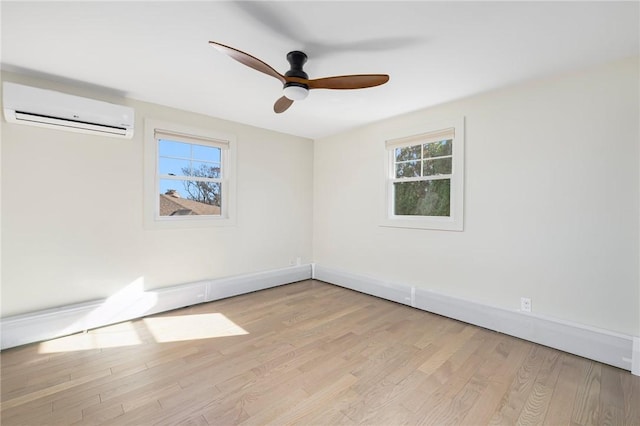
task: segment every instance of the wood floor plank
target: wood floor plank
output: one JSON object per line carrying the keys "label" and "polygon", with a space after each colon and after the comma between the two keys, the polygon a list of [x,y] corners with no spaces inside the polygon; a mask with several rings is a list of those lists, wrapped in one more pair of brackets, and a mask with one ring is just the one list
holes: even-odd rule
{"label": "wood floor plank", "polygon": [[479,394],[479,382],[473,379],[484,366],[490,362],[489,357],[495,350],[500,341],[499,336],[495,334],[487,334],[486,339],[471,352],[463,351],[464,345],[460,347],[457,340],[453,340],[453,347],[457,347],[459,352],[467,359],[447,381],[434,392],[428,400],[424,402],[416,413],[421,424],[455,424],[460,422],[464,417]]}
{"label": "wood floor plank", "polygon": [[[2,423],[27,424],[28,421],[32,422],[36,419],[46,419],[53,415],[53,408],[51,403],[45,404],[38,404],[33,402],[29,402],[18,406],[4,409],[2,413]],[[78,410],[79,416],[78,418],[81,418],[81,410]]]}
{"label": "wood floor plank", "polygon": [[601,364],[591,361],[588,365],[586,373],[578,387],[576,398],[572,413],[571,422],[578,425],[595,425],[599,424],[600,407],[599,402],[599,395],[601,388],[601,372],[602,368]]}
{"label": "wood floor plank", "polygon": [[204,416],[200,415],[199,416],[193,417],[189,417],[176,423],[175,425],[178,426],[201,426],[210,425],[207,421]]}
{"label": "wood floor plank", "polygon": [[533,388],[537,374],[546,355],[546,348],[536,345],[531,347],[531,349],[527,357],[524,362],[517,371],[509,388],[505,394],[500,404],[499,408],[490,421],[492,425],[506,424],[508,425],[515,424]]}
{"label": "wood floor plank", "polygon": [[[237,424],[252,425],[259,426],[269,424],[276,424],[275,419],[279,416],[285,413],[293,406],[309,398],[307,393],[300,389],[294,389],[285,393],[278,400],[252,407],[255,412]],[[205,417],[210,424],[216,424],[219,420],[218,414],[209,412]]]}
{"label": "wood floor plank", "polygon": [[481,352],[483,361],[466,383],[457,393],[450,393],[450,397],[446,398],[433,416],[438,416],[449,421],[458,424],[465,422],[476,424],[486,424],[493,413],[501,395],[500,390],[500,384],[504,389],[508,382],[500,379],[500,372],[509,367],[509,357],[517,357],[517,351],[511,351],[512,348],[505,348],[504,336],[484,331],[487,338],[495,339],[496,344],[490,346],[488,350]]}
{"label": "wood floor plank", "polygon": [[625,409],[624,393],[620,376],[620,370],[611,366],[603,365],[601,375],[601,385],[599,401],[599,423],[602,425],[624,425]]}
{"label": "wood floor plank", "polygon": [[478,332],[478,328],[471,326],[467,326],[459,333],[448,335],[447,341],[436,354],[419,367],[419,370],[428,375],[431,374],[439,368],[452,357],[452,355],[458,351],[468,340],[472,338],[474,334]]}
{"label": "wood floor plank", "polygon": [[82,419],[76,423],[81,424],[101,424],[124,414],[124,410],[121,404],[107,406],[97,405],[82,409]]}
{"label": "wood floor plank", "polygon": [[535,380],[531,391],[523,407],[517,422],[519,424],[542,424],[546,416],[546,414],[559,374],[561,365],[559,352],[545,347],[546,351],[546,356]]}
{"label": "wood floor plank", "polygon": [[637,376],[631,376],[625,371],[620,371],[620,377],[624,395],[624,408],[625,412],[624,423],[626,425],[640,425],[640,403],[637,402],[640,401],[640,381]]}
{"label": "wood floor plank", "polygon": [[[224,425],[245,424],[343,425],[492,424],[564,424],[640,425],[640,379],[629,372],[464,323],[318,281],[308,280],[88,331],[87,336],[79,335],[2,351],[0,355],[0,422],[4,425]],[[180,339],[180,324],[196,315],[202,318],[222,318],[247,333],[220,337]],[[176,338],[156,342],[154,323]],[[127,345],[117,345],[121,335]]]}
{"label": "wood floor plank", "polygon": [[589,361],[574,355],[562,353],[561,355],[561,368],[559,374],[547,412],[545,416],[544,423],[550,425],[562,424],[566,425],[571,423],[572,410],[567,409],[567,407],[573,407],[575,402],[578,386],[581,378],[586,372]]}
{"label": "wood floor plank", "polygon": [[[347,391],[351,385],[357,382],[357,378],[349,373],[335,380],[328,381],[320,390],[313,394],[313,398],[305,398],[289,406],[285,412],[272,419],[268,419],[268,423],[279,424],[285,424],[304,423],[306,418],[311,417],[325,411],[325,407],[338,398],[340,394]],[[252,424],[266,424],[266,419],[259,416],[252,416],[251,421]]]}
{"label": "wood floor plank", "polygon": [[[150,415],[145,419],[145,423],[154,424],[171,424],[170,421],[179,421],[191,415],[199,415],[206,411],[214,402],[225,396],[214,386],[209,384],[205,384],[199,387],[197,392],[185,391],[168,395],[159,399],[158,402],[161,406],[161,410]],[[217,414],[223,414],[219,410]]]}
{"label": "wood floor plank", "polygon": [[0,411],[21,405],[40,398],[46,396],[62,392],[66,390],[74,388],[90,382],[96,379],[105,377],[111,375],[110,371],[105,370],[73,380],[70,380],[59,384],[17,397],[7,400],[0,401]]}
{"label": "wood floor plank", "polygon": [[524,361],[532,346],[530,343],[498,334],[498,342],[493,351],[487,354],[487,360],[472,379],[484,384],[481,394],[466,414],[460,421],[469,424],[487,424],[497,410],[516,372]]}
{"label": "wood floor plank", "polygon": [[[424,373],[415,370],[411,375],[397,383],[387,377],[378,382],[373,388],[364,395],[356,394],[358,398],[353,398],[340,407],[340,411],[352,421],[362,424],[400,424],[404,421],[409,421],[415,417],[415,413],[404,407],[402,404],[407,398],[415,393],[425,377]],[[391,419],[395,419],[389,423],[384,423],[384,419]]]}
{"label": "wood floor plank", "polygon": [[[451,354],[451,358],[445,361],[444,363],[439,360],[434,363],[440,366],[429,374],[423,373],[425,378],[413,395],[409,395],[402,403],[404,407],[419,415],[421,408],[439,391],[459,375],[460,369],[467,364],[469,359],[481,344],[487,344],[484,340],[484,334],[478,333],[475,337],[466,343],[457,351]],[[431,346],[436,347],[438,351],[442,351],[442,347],[447,345],[448,341],[457,344],[457,339],[453,336],[443,335],[441,340],[434,341]],[[454,327],[456,336],[463,330],[464,325],[451,320],[444,320]],[[430,367],[428,371],[433,370]]]}

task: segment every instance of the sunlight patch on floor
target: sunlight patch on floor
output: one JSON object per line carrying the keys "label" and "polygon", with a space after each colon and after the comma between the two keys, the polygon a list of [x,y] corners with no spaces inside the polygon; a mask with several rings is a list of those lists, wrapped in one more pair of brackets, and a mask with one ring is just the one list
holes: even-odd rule
{"label": "sunlight patch on floor", "polygon": [[131,323],[127,322],[85,333],[71,335],[43,342],[40,344],[38,349],[39,353],[49,353],[68,352],[109,348],[138,345],[142,343],[136,331]]}
{"label": "sunlight patch on floor", "polygon": [[152,318],[145,318],[139,323],[126,322],[94,329],[88,332],[71,335],[43,342],[39,346],[39,353],[54,353],[102,349],[138,345],[151,342],[163,343],[245,335],[249,333],[221,313],[211,313],[177,316],[167,316]]}
{"label": "sunlight patch on floor", "polygon": [[204,314],[148,318],[142,319],[149,331],[157,342],[171,342],[213,338],[222,337],[243,335],[250,334],[245,330],[236,324],[221,313]]}

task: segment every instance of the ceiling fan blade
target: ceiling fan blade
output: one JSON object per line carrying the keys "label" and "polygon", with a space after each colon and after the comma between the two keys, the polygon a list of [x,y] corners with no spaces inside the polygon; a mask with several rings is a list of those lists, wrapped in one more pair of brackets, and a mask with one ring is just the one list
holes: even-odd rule
{"label": "ceiling fan blade", "polygon": [[279,73],[269,65],[247,53],[243,52],[239,50],[213,41],[209,41],[210,44],[219,51],[226,54],[235,60],[249,67],[268,75],[276,78],[284,84],[286,81],[284,76]]}
{"label": "ceiling fan blade", "polygon": [[275,113],[281,113],[285,111],[292,105],[294,101],[284,96],[280,97],[275,103],[273,108]]}
{"label": "ceiling fan blade", "polygon": [[389,80],[389,76],[385,74],[369,74],[365,75],[351,75],[330,77],[310,80],[307,83],[310,89],[356,89],[372,87],[384,84]]}

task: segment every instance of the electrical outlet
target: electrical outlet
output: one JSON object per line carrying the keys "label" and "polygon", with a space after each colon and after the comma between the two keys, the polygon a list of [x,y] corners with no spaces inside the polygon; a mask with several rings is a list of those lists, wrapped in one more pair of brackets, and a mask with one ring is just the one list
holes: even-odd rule
{"label": "electrical outlet", "polygon": [[296,257],[296,263],[295,261],[296,266],[300,266],[301,264],[301,257]]}
{"label": "electrical outlet", "polygon": [[520,310],[523,312],[531,312],[531,298],[521,297],[521,306]]}
{"label": "electrical outlet", "polygon": [[289,261],[289,266],[294,266],[296,263],[294,258],[290,258]]}

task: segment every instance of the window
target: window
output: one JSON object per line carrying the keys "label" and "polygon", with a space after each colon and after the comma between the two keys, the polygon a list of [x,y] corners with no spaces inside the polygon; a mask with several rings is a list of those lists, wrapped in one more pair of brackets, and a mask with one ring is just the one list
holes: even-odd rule
{"label": "window", "polygon": [[219,141],[195,140],[191,137],[171,134],[156,130],[155,137],[157,143],[158,161],[157,169],[158,173],[159,198],[158,215],[162,217],[168,216],[201,215],[220,216],[223,196],[222,190],[223,160],[222,152],[228,144]]}
{"label": "window", "polygon": [[147,120],[145,127],[145,224],[155,227],[214,226],[230,224],[233,218],[235,189],[233,176],[234,138],[229,135],[215,134],[209,130],[190,129],[173,124],[163,123]]}
{"label": "window", "polygon": [[385,189],[385,215],[382,225],[402,227],[449,230],[462,230],[463,178],[464,140],[462,119],[457,122],[443,123],[437,126],[426,126],[423,133],[400,138],[388,139],[385,143],[386,150]]}

